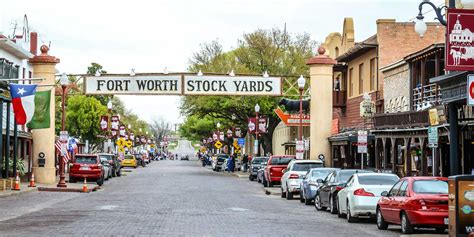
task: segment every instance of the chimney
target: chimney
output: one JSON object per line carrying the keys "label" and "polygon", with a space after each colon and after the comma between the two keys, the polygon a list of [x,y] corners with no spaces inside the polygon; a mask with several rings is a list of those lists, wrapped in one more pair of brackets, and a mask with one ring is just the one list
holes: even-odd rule
{"label": "chimney", "polygon": [[37,32],[31,32],[30,35],[30,51],[33,55],[37,55],[37,48],[38,40],[38,36]]}

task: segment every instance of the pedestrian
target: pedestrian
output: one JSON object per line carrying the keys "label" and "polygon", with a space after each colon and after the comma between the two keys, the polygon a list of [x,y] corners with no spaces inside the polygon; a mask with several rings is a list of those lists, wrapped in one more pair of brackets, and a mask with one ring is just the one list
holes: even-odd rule
{"label": "pedestrian", "polygon": [[243,163],[243,168],[244,166],[243,171],[243,172],[247,172],[248,162],[248,156],[246,153],[243,157],[242,161]]}
{"label": "pedestrian", "polygon": [[233,173],[235,169],[235,166],[237,158],[237,154],[235,152],[231,157],[231,161],[232,167],[231,172]]}

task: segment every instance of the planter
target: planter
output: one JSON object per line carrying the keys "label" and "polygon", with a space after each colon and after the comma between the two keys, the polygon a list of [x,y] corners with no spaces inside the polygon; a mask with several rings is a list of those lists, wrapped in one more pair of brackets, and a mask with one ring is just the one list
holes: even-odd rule
{"label": "planter", "polygon": [[3,179],[0,179],[0,191],[5,191],[7,188],[7,180]]}

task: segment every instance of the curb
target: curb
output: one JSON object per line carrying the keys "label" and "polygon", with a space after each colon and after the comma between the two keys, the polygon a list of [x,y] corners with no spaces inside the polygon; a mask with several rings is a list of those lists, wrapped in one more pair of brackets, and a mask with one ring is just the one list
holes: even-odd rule
{"label": "curb", "polygon": [[264,191],[266,195],[274,195],[278,196],[281,195],[281,190],[277,188],[263,188]]}
{"label": "curb", "polygon": [[[38,191],[55,192],[76,192],[83,193],[82,190],[82,188],[66,188],[48,187],[40,187],[39,186]],[[99,188],[100,190],[100,186],[97,185],[90,189],[88,189],[87,193],[93,192],[98,190]]]}
{"label": "curb", "polygon": [[12,196],[19,195],[32,192],[37,191],[38,191],[38,188],[36,187],[32,188],[27,188],[27,189],[23,191],[19,190],[21,191],[14,191],[6,193],[1,193],[0,191],[0,198],[8,197]]}
{"label": "curb", "polygon": [[248,175],[243,174],[231,173],[231,175],[239,178],[248,178]]}

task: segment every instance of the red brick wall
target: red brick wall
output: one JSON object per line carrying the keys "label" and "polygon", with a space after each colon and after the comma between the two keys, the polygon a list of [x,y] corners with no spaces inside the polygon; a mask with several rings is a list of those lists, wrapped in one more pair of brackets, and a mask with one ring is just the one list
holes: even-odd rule
{"label": "red brick wall", "polygon": [[[339,130],[341,131],[350,128],[364,128],[364,122],[362,118],[360,118],[360,104],[362,100],[362,95],[348,99],[345,109],[337,108],[333,108],[333,119],[339,119]],[[375,103],[376,97],[376,92],[374,92],[369,94]],[[370,127],[371,122],[370,124],[368,120],[366,127]]]}

